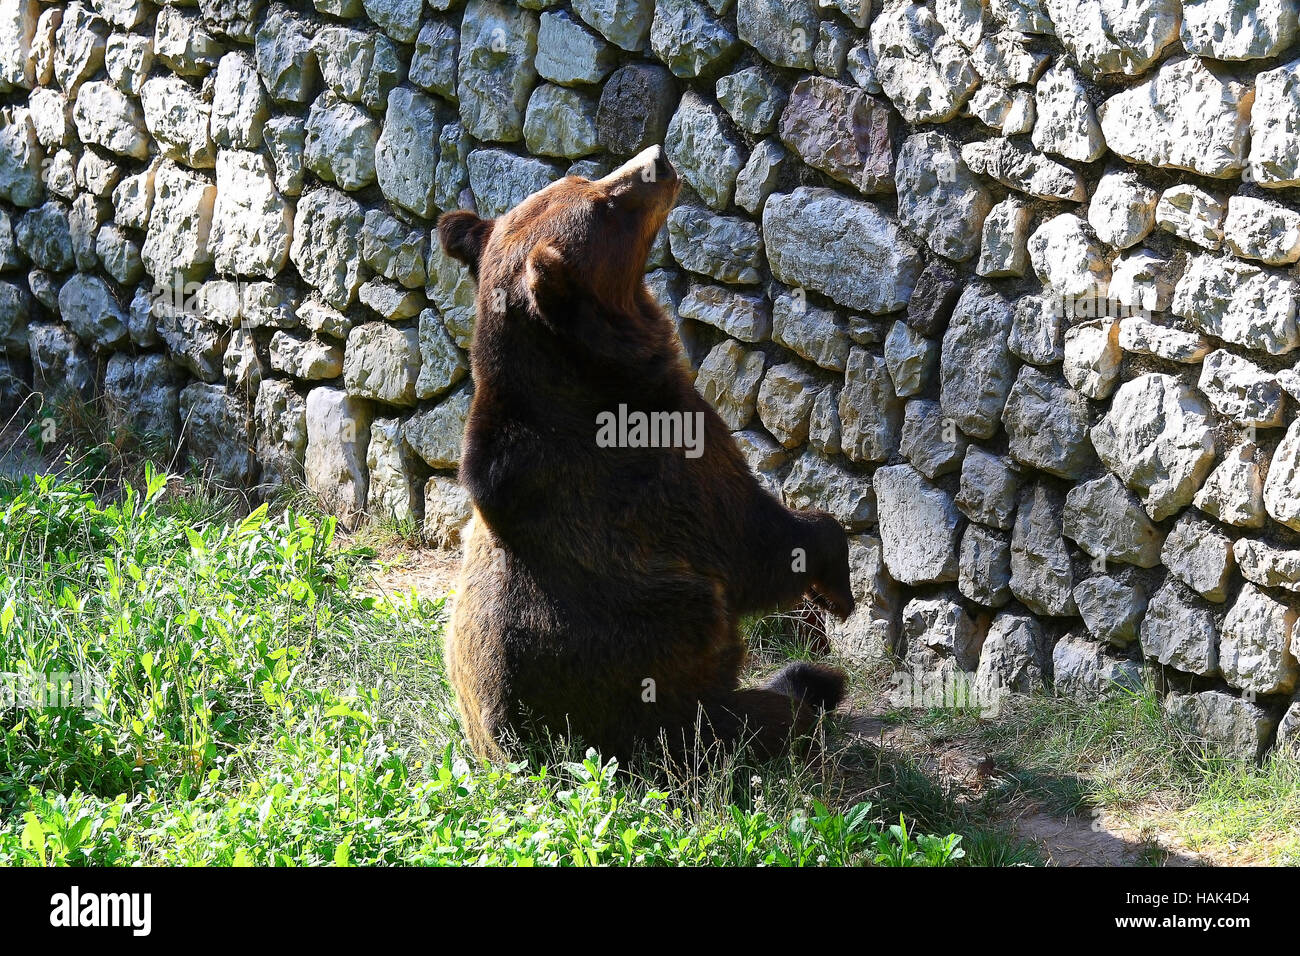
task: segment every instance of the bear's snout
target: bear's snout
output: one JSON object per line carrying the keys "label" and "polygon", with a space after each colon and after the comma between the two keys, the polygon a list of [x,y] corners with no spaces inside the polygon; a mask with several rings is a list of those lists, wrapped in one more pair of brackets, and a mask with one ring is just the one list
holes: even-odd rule
{"label": "bear's snout", "polygon": [[678,174],[661,146],[654,144],[634,156],[599,182],[612,192],[619,193],[630,190],[646,191],[647,187],[658,187],[671,186],[675,189],[678,182]]}

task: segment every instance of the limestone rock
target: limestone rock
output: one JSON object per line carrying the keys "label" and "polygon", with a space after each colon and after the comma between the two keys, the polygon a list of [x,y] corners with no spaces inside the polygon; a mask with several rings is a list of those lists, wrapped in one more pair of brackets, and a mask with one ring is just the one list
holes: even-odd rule
{"label": "limestone rock", "polygon": [[417,397],[417,381],[420,373],[421,359],[419,330],[415,328],[398,328],[384,321],[357,325],[349,333],[342,368],[345,386],[349,395],[398,406],[415,406]]}
{"label": "limestone rock", "polygon": [[894,388],[895,394],[903,398],[918,394],[934,379],[934,374],[938,367],[940,350],[937,342],[922,335],[904,321],[900,320],[894,322],[884,344],[884,356]]}
{"label": "limestone rock", "polygon": [[188,454],[195,461],[198,471],[217,480],[241,487],[252,483],[257,473],[257,461],[251,447],[249,422],[245,401],[230,394],[224,386],[204,383],[193,383],[182,390],[179,396],[179,411]]}
{"label": "limestone rock", "polygon": [[367,16],[398,43],[411,44],[416,38],[420,15],[424,4],[419,0],[363,0],[363,5]]}
{"label": "limestone rock", "polygon": [[1242,424],[1263,427],[1276,427],[1284,424],[1284,394],[1276,376],[1266,372],[1258,365],[1221,348],[1207,355],[1204,360],[1198,387],[1220,413]]}
{"label": "limestone rock", "polygon": [[598,136],[601,145],[616,156],[631,156],[649,146],[663,142],[677,103],[677,97],[674,79],[667,69],[653,64],[632,63],[621,67],[610,76],[602,90],[597,117]]}
{"label": "limestone rock", "polygon": [[265,124],[263,135],[268,154],[275,168],[276,185],[283,195],[296,196],[302,192],[305,148],[305,120],[295,116],[280,116],[272,119]]}
{"label": "limestone rock", "polygon": [[1300,418],[1291,424],[1284,438],[1275,451],[1263,490],[1263,501],[1268,514],[1275,520],[1295,530],[1300,530]]}
{"label": "limestone rock", "polygon": [[757,408],[760,419],[769,432],[784,447],[793,448],[803,443],[808,436],[809,418],[816,395],[823,384],[796,363],[783,363],[769,368],[764,376],[757,398]]}
{"label": "limestone rock", "polygon": [[787,101],[787,94],[765,69],[758,67],[749,67],[718,79],[715,88],[718,101],[740,128],[754,135],[765,135],[774,131]]}
{"label": "limestone rock", "polygon": [[1285,274],[1270,271],[1235,260],[1202,254],[1194,257],[1176,286],[1172,310],[1206,333],[1236,344],[1277,355],[1284,354],[1300,345],[1300,336],[1291,302],[1296,293],[1295,280]]}
{"label": "limestone rock", "polygon": [[555,165],[536,158],[519,156],[501,149],[476,149],[467,156],[469,180],[480,216],[493,217],[502,215],[531,195],[561,177],[561,172]]}
{"label": "limestone rock", "polygon": [[204,102],[198,92],[182,79],[172,76],[156,76],[143,83],[141,95],[145,123],[151,135],[157,140],[163,155],[193,168],[212,168],[215,164],[215,147],[210,136],[210,104]]}
{"label": "limestone rock", "polygon": [[372,421],[366,455],[367,483],[366,510],[373,519],[390,521],[400,525],[415,521],[422,514],[424,502],[423,483],[420,479],[418,460],[403,437],[403,422],[394,418],[377,418]]}
{"label": "limestone rock", "polygon": [[221,47],[216,38],[204,28],[199,16],[175,6],[165,5],[158,13],[155,22],[153,51],[156,57],[173,72],[182,76],[204,76],[216,65],[221,55]]}
{"label": "limestone rock", "polygon": [[1007,604],[1012,598],[1010,587],[1010,566],[1011,556],[1009,535],[973,523],[966,526],[961,543],[958,588],[965,597],[986,607],[999,608]]}
{"label": "limestone rock", "polygon": [[1103,644],[1072,634],[1065,634],[1053,647],[1053,684],[1057,693],[1083,701],[1096,700],[1126,691],[1130,693],[1142,690],[1143,684],[1140,667],[1135,661],[1116,659],[1106,654]]}
{"label": "limestone rock", "polygon": [[1266,709],[1253,703],[1220,691],[1204,691],[1190,694],[1171,693],[1166,699],[1166,711],[1229,757],[1245,761],[1256,761],[1262,756],[1278,722]]}
{"label": "limestone rock", "polygon": [[647,41],[655,6],[653,0],[575,0],[573,4],[574,12],[613,43],[624,50],[633,51],[643,49]]}
{"label": "limestone rock", "polygon": [[116,352],[108,360],[105,371],[104,396],[137,434],[162,439],[173,446],[178,436],[179,414],[180,377],[164,356],[154,353],[133,356]]}
{"label": "limestone rock", "polygon": [[1092,557],[1108,562],[1116,561],[1148,568],[1161,564],[1163,534],[1147,519],[1137,498],[1111,473],[1074,487],[1066,496],[1062,527],[1063,534],[1074,541]]}
{"label": "limestone rock", "polygon": [[763,210],[763,231],[769,264],[775,277],[786,285],[803,287],[822,293],[842,305],[876,314],[894,311],[906,305],[923,265],[918,251],[901,232],[896,221],[869,203],[853,201],[828,189],[801,186],[790,193],[773,193]]}
{"label": "limestone rock", "polygon": [[901,583],[912,585],[957,580],[959,566],[959,541],[962,518],[949,495],[929,482],[908,464],[878,468],[872,478],[879,509],[879,522],[885,562],[891,576]]}
{"label": "limestone rock", "polygon": [[1249,4],[1240,4],[1227,0],[1182,0],[1181,36],[1184,48],[1189,52],[1212,59],[1229,61],[1268,58],[1278,55],[1295,40],[1297,29],[1297,8],[1295,0],[1262,0]]}
{"label": "limestone rock", "polygon": [[1031,49],[1028,37],[1012,31],[999,31],[986,35],[972,52],[971,62],[979,76],[987,82],[1006,87],[1018,84],[1031,84],[1038,81],[1049,60],[1047,55]]}
{"label": "limestone rock", "polygon": [[425,283],[428,242],[427,235],[423,230],[409,228],[394,217],[377,208],[366,211],[361,239],[361,254],[365,263],[379,274],[407,288],[419,288]]}
{"label": "limestone rock", "polygon": [[1300,550],[1284,550],[1261,540],[1240,537],[1232,546],[1232,552],[1245,579],[1263,587],[1278,587],[1295,592],[1300,592]]}
{"label": "limestone rock", "polygon": [[93,274],[76,273],[59,290],[59,316],[83,342],[100,349],[111,347],[125,340],[128,334],[126,313],[116,299],[107,283]]}
{"label": "limestone rock", "polygon": [[1295,688],[1298,671],[1294,640],[1297,620],[1300,616],[1293,601],[1284,601],[1248,582],[1243,588],[1223,622],[1219,651],[1223,678],[1234,688],[1258,694],[1291,693]]}
{"label": "limestone rock", "polygon": [[456,344],[438,313],[432,309],[426,309],[420,313],[418,332],[420,363],[416,387],[416,397],[420,399],[437,399],[449,391],[469,374],[469,364],[465,355]]}
{"label": "limestone rock", "polygon": [[278,330],[271,339],[269,350],[271,367],[297,378],[309,381],[316,381],[336,378],[343,370],[343,350],[339,345],[314,337],[305,337]]}
{"label": "limestone rock", "polygon": [[1097,575],[1076,583],[1072,593],[1080,614],[1090,634],[1096,639],[1118,647],[1126,647],[1139,637],[1139,627],[1147,608],[1147,596],[1141,585],[1126,584],[1117,578],[1104,575]]}
{"label": "limestone rock", "polygon": [[849,530],[862,530],[877,519],[876,499],[872,484],[859,475],[824,458],[813,450],[807,450],[795,460],[782,486],[782,494],[788,506],[799,510],[815,509],[823,510],[833,515]]}
{"label": "limestone rock", "polygon": [[1017,474],[1006,459],[986,451],[978,446],[971,446],[962,461],[960,488],[955,503],[962,512],[972,520],[1002,530],[1009,530],[1013,526],[1018,498],[1019,480]]}
{"label": "limestone rock", "polygon": [[878,15],[871,27],[870,36],[878,80],[884,91],[909,124],[947,121],[955,116],[979,84],[980,80],[965,49],[944,31],[931,6],[894,0]]}
{"label": "limestone rock", "polygon": [[1084,69],[1094,74],[1120,74],[1135,76],[1145,72],[1178,37],[1180,8],[1177,0],[1043,0],[1056,34]]}
{"label": "limestone rock", "polygon": [[1226,454],[1221,462],[1210,475],[1194,499],[1196,507],[1218,520],[1241,527],[1254,528],[1262,527],[1265,521],[1263,494],[1264,483],[1259,465],[1255,462],[1256,446],[1252,443],[1244,443]]}
{"label": "limestone rock", "polygon": [[360,251],[360,237],[364,224],[364,217],[360,206],[352,199],[333,189],[323,187],[302,198],[297,205],[290,256],[303,279],[318,289],[328,303],[338,308],[346,308],[352,302],[363,279]]}
{"label": "limestone rock", "polygon": [[831,371],[842,372],[846,366],[850,348],[843,321],[837,313],[808,303],[805,296],[784,293],[777,296],[772,307],[772,340],[814,363]]}
{"label": "limestone rock", "polygon": [[238,150],[222,150],[218,155],[216,176],[217,191],[210,242],[216,268],[223,273],[273,278],[287,262],[293,225],[293,211],[275,187],[269,162],[261,154]]}
{"label": "limestone rock", "polygon": [[1050,665],[1046,637],[1039,622],[1031,616],[1011,611],[1002,611],[993,619],[983,644],[975,681],[976,698],[984,708],[996,706],[1004,694],[1012,692],[1028,694],[1043,691]]}
{"label": "limestone rock", "polygon": [[968,445],[967,438],[945,420],[939,402],[915,397],[906,404],[899,449],[905,458],[919,471],[929,479],[934,480],[959,469]]}
{"label": "limestone rock", "polygon": [[[458,101],[457,86],[460,35],[458,24],[438,19],[425,20],[418,34],[408,70],[408,79],[415,85],[429,92],[437,94],[454,103]],[[559,75],[564,68],[544,56],[545,38],[547,34],[547,16],[558,17],[564,14],[543,15],[539,37],[539,47],[535,65],[541,74],[544,62],[550,71]],[[598,55],[593,50],[591,66],[584,62],[581,67],[584,76],[595,70],[595,59]],[[567,23],[574,24],[576,29],[586,34],[585,28],[566,18]],[[602,79],[605,73],[599,73],[592,82]],[[602,63],[607,62],[607,57],[599,57]]]}
{"label": "limestone rock", "polygon": [[425,486],[424,527],[425,536],[437,547],[444,548],[454,547],[461,541],[463,532],[473,515],[473,504],[467,492],[453,479],[435,475],[430,478]]}
{"label": "limestone rock", "polygon": [[307,439],[305,399],[294,390],[292,383],[282,379],[263,379],[258,388],[254,411],[256,426],[256,455],[260,465],[262,487],[269,489],[302,479]]}
{"label": "limestone rock", "polygon": [[257,69],[270,96],[277,101],[302,104],[310,101],[319,73],[316,57],[312,45],[310,31],[305,22],[283,5],[275,4],[255,36],[255,58]]}
{"label": "limestone rock", "polygon": [[1216,196],[1192,184],[1179,184],[1168,189],[1163,193],[1156,209],[1156,222],[1164,230],[1207,249],[1216,250],[1222,245],[1224,234],[1223,226],[1226,213],[1226,205]]}
{"label": "limestone rock", "polygon": [[667,155],[682,177],[708,205],[717,210],[723,210],[730,204],[736,178],[743,167],[744,160],[739,147],[728,133],[719,109],[689,90],[683,97],[668,127],[664,144]]}
{"label": "limestone rock", "polygon": [[[1154,356],[1175,362],[1194,364],[1200,362],[1211,349],[1209,341],[1203,337],[1171,326],[1148,321],[1140,317],[1136,316],[1122,319],[1119,324],[1119,345],[1125,351]],[[1117,287],[1112,283],[1112,292]]]}
{"label": "limestone rock", "polygon": [[[476,139],[499,142],[517,142],[522,138],[527,100],[537,76],[535,65],[539,21],[537,13],[489,0],[469,0],[461,22],[457,91],[462,124]],[[600,6],[616,6],[614,0]]]}
{"label": "limestone rock", "polygon": [[983,224],[993,205],[990,193],[963,162],[961,151],[952,141],[935,132],[924,132],[908,137],[900,151],[897,170],[898,214],[902,224],[922,237],[934,252],[956,261],[966,261],[978,252]]}
{"label": "limestone rock", "polygon": [[814,46],[818,31],[818,18],[812,0],[737,0],[736,21],[740,39],[753,48],[765,59],[777,66],[807,70],[814,69]]}
{"label": "limestone rock", "polygon": [[390,201],[422,217],[431,217],[434,213],[435,172],[439,156],[432,143],[436,141],[444,119],[433,98],[400,86],[389,93],[384,126],[374,145],[374,172],[381,190]]}
{"label": "limestone rock", "polygon": [[[1176,281],[1179,277],[1172,260],[1159,256],[1147,249],[1139,249],[1117,259],[1113,265],[1109,293],[1113,302],[1125,308],[1139,312],[1154,313],[1166,313],[1172,304]],[[1156,334],[1149,344],[1161,350],[1150,352],[1175,361],[1199,361],[1206,351],[1196,354],[1191,341],[1202,341],[1198,337],[1164,336]],[[1141,315],[1124,317],[1121,312],[1121,346],[1126,348],[1123,324],[1133,318],[1151,328],[1161,328]]]}
{"label": "limestone rock", "polygon": [[[1190,171],[1212,178],[1228,178],[1238,175],[1246,165],[1246,151],[1253,99],[1250,89],[1232,79],[1223,78],[1197,57],[1167,62],[1151,77],[1109,98],[1096,110],[1108,148],[1130,162]],[[1263,155],[1257,138],[1254,155]]]}
{"label": "limestone rock", "polygon": [[419,412],[407,420],[404,434],[410,445],[429,466],[440,469],[455,469],[460,463],[462,438],[472,396],[468,388],[462,388],[433,408]]}
{"label": "limestone rock", "polygon": [[64,326],[51,323],[37,322],[30,325],[27,330],[28,350],[31,358],[33,390],[41,392],[48,401],[64,395],[75,394],[87,402],[94,396],[96,375],[91,355],[74,334]]}
{"label": "limestone rock", "polygon": [[1082,162],[1091,162],[1099,158],[1106,150],[1106,144],[1085,88],[1073,69],[1062,61],[1038,80],[1036,88],[1036,118],[1032,138],[1034,146],[1045,152]]}
{"label": "limestone rock", "polygon": [[884,568],[882,543],[876,536],[861,534],[849,537],[849,562],[851,587],[855,602],[855,610],[846,621],[830,623],[827,636],[837,652],[853,659],[862,661],[886,659],[895,644],[897,609],[897,588]]}
{"label": "limestone rock", "polygon": [[210,133],[217,146],[244,149],[255,149],[261,146],[263,139],[263,127],[270,116],[269,101],[252,63],[240,53],[230,52],[222,56],[217,66],[210,123]]}
{"label": "limestone rock", "polygon": [[933,598],[915,598],[908,602],[901,613],[901,635],[904,646],[911,648],[922,645],[954,659],[959,667],[968,672],[977,668],[985,633],[974,618],[953,597],[941,595]]}
{"label": "limestone rock", "polygon": [[705,399],[719,414],[730,429],[737,430],[745,428],[753,418],[758,394],[765,366],[765,358],[762,352],[755,350],[747,351],[733,339],[725,339],[710,351],[701,364],[696,379],[696,388]]}
{"label": "limestone rock", "polygon": [[1233,542],[1212,523],[1197,517],[1189,511],[1182,514],[1174,525],[1165,542],[1161,554],[1161,559],[1172,575],[1210,601],[1221,603],[1228,597],[1234,562]]}
{"label": "limestone rock", "polygon": [[1015,370],[1006,344],[1010,331],[1013,313],[1011,303],[989,285],[977,282],[967,286],[958,303],[943,339],[941,366],[941,400],[944,414],[968,435],[975,438],[990,438],[995,434],[1015,375]]}
{"label": "limestone rock", "polygon": [[59,201],[51,200],[23,214],[19,220],[15,232],[16,246],[35,267],[52,272],[63,272],[73,267],[75,254],[69,216],[69,208]]}
{"label": "limestone rock", "polygon": [[1134,171],[1117,169],[1109,171],[1101,178],[1090,200],[1088,220],[1099,238],[1118,249],[1127,249],[1144,239],[1154,228],[1156,208],[1160,194],[1142,182]]}
{"label": "limestone rock", "polygon": [[[800,80],[792,89],[780,122],[781,140],[810,166],[869,195],[892,190],[894,184],[892,137],[892,112],[886,103],[868,96],[861,90],[824,77],[810,76]],[[963,167],[967,180],[963,185],[966,192],[983,191]],[[915,191],[922,176],[921,168],[913,168],[911,184]],[[939,139],[959,165],[960,159],[956,148]],[[920,155],[911,156],[913,164],[920,162]],[[954,192],[950,198],[960,198],[960,192]]]}
{"label": "limestone rock", "polygon": [[376,177],[376,148],[380,132],[379,126],[365,109],[339,98],[330,90],[314,100],[305,125],[304,164],[322,180],[350,191],[360,190],[373,183]]}
{"label": "limestone rock", "polygon": [[1008,187],[1041,199],[1082,202],[1086,197],[1086,190],[1082,177],[1070,168],[1013,140],[1002,137],[980,142],[969,142],[962,146],[961,153],[963,161],[972,171],[986,175]]}
{"label": "limestone rock", "polygon": [[143,160],[148,154],[149,137],[146,131],[146,116],[131,99],[109,84],[102,81],[85,83],[78,91],[73,112],[77,135],[82,143],[98,145],[117,154]]}
{"label": "limestone rock", "polygon": [[1062,536],[1062,526],[1064,502],[1060,494],[1039,482],[1023,490],[1017,510],[1012,537],[1011,578],[1010,587],[1015,596],[1033,613],[1050,616],[1071,616],[1077,611],[1072,592],[1074,581],[1072,564],[1068,548]]}
{"label": "limestone rock", "polygon": [[590,94],[552,84],[542,84],[533,92],[528,105],[524,130],[524,138],[529,151],[541,155],[577,158],[599,152],[597,121],[598,100]]}
{"label": "limestone rock", "polygon": [[1189,386],[1167,375],[1151,373],[1122,384],[1116,393],[1110,411],[1091,430],[1092,443],[1103,463],[1142,496],[1148,514],[1157,521],[1170,516],[1189,503],[1213,465],[1216,448],[1207,404]]}
{"label": "limestone rock", "polygon": [[160,166],[154,178],[154,196],[145,240],[141,250],[141,257],[148,272],[160,283],[171,284],[176,275],[187,279],[201,278],[213,260],[209,242],[217,188],[205,178],[168,161]]}
{"label": "limestone rock", "polygon": [[838,409],[841,426],[841,451],[853,461],[880,462],[887,460],[898,448],[901,405],[894,393],[890,377],[884,360],[856,346],[849,352],[844,385],[841,390]]}
{"label": "limestone rock", "polygon": [[1041,366],[1056,364],[1064,360],[1064,339],[1065,311],[1062,297],[1055,294],[1029,294],[1016,300],[1008,348],[1011,353],[1026,362]]}
{"label": "limestone rock", "polygon": [[223,378],[223,355],[227,345],[228,332],[219,325],[208,321],[181,308],[159,307],[155,304],[157,334],[165,345],[172,360],[206,383],[217,383]]}
{"label": "limestone rock", "polygon": [[1300,213],[1273,201],[1245,196],[1232,196],[1228,202],[1224,231],[1228,246],[1236,255],[1260,261],[1268,265],[1288,265],[1300,260]]}
{"label": "limestone rock", "polygon": [[1094,400],[1104,400],[1109,397],[1118,383],[1123,355],[1119,342],[1119,322],[1108,320],[1082,323],[1069,329],[1065,337],[1063,371],[1067,381],[1082,394]]}
{"label": "limestone rock", "polygon": [[650,35],[650,44],[655,57],[665,64],[676,76],[688,79],[716,76],[740,49],[735,33],[703,4],[693,0],[657,0]]}
{"label": "limestone rock", "polygon": [[1064,478],[1079,478],[1089,471],[1095,460],[1089,439],[1090,412],[1087,402],[1080,393],[1068,388],[1057,379],[1031,366],[1025,366],[1021,370],[1007,399],[1002,417],[1008,436],[1008,453],[1017,461]]}
{"label": "limestone rock", "polygon": [[1085,298],[1095,299],[1104,297],[1111,278],[1109,251],[1096,239],[1086,221],[1073,213],[1064,213],[1044,223],[1029,238],[1029,250],[1035,271],[1042,282],[1058,294],[1072,299]]}
{"label": "limestone rock", "polygon": [[304,465],[306,485],[346,525],[352,524],[364,510],[367,501],[368,481],[366,459],[373,413],[368,402],[348,395],[343,389],[322,386],[313,389],[307,394],[306,407],[307,442]]}
{"label": "limestone rock", "polygon": [[599,83],[612,71],[617,61],[617,52],[603,38],[589,30],[566,12],[559,10],[541,13],[535,64],[539,77],[566,86],[584,83]]}
{"label": "limestone rock", "polygon": [[669,238],[674,257],[684,268],[730,284],[751,285],[760,282],[763,244],[758,228],[747,220],[714,214],[699,206],[679,205],[668,216]]}
{"label": "limestone rock", "polygon": [[429,245],[426,292],[458,346],[464,349],[469,347],[475,320],[476,307],[475,303],[476,289],[473,277],[463,265],[443,252],[439,242],[433,240]]}
{"label": "limestone rock", "polygon": [[1032,216],[1032,209],[1027,203],[1015,197],[1010,197],[993,206],[983,225],[980,254],[976,272],[985,278],[1015,277],[1023,276],[1029,265],[1028,244],[1029,227]]}

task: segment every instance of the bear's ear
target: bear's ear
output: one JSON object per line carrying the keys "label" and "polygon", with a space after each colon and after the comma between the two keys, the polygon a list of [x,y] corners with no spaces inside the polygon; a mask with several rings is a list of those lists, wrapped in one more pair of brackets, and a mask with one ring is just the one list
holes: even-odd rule
{"label": "bear's ear", "polygon": [[439,218],[437,226],[440,243],[445,252],[467,265],[477,278],[480,258],[492,232],[494,220],[481,220],[474,212],[459,210],[446,213]]}
{"label": "bear's ear", "polygon": [[530,251],[525,264],[524,281],[527,294],[536,310],[545,313],[545,305],[561,298],[567,287],[567,272],[562,253],[554,246],[546,242],[541,242]]}

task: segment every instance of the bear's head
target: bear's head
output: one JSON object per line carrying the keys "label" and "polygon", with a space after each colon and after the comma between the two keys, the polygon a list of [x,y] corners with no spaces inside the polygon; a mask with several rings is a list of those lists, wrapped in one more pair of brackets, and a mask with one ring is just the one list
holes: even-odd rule
{"label": "bear's head", "polygon": [[486,220],[469,211],[451,211],[440,218],[437,229],[443,250],[468,266],[479,282],[481,307],[487,297],[504,295],[503,305],[521,300],[536,312],[547,314],[546,303],[582,300],[621,310],[629,308],[643,282],[645,265],[654,238],[662,227],[680,188],[679,178],[659,146],[651,146],[602,179],[592,181],[570,175],[536,192],[497,220]]}

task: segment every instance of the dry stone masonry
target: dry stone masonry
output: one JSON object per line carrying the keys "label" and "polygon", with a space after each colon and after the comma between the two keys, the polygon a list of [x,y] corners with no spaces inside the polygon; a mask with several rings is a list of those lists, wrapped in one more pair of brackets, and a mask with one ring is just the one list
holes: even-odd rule
{"label": "dry stone masonry", "polygon": [[1286,0],[250,0],[0,0],[0,408],[6,418],[27,395],[98,397],[141,430],[177,444],[217,479],[262,491],[301,480],[340,513],[420,523],[435,543],[454,546],[471,509],[454,477],[472,386],[473,282],[430,233],[440,212],[465,206],[493,216],[566,173],[597,177],[646,145],[663,142],[686,187],[651,255],[647,283],[679,330],[702,395],[717,408],[761,481],[793,506],[829,509],[849,528],[857,612],[830,635],[849,656],[894,655],[915,685],[968,678],[976,694],[1049,689],[1087,700],[1153,677],[1176,712],[1228,751],[1248,757],[1300,740],[1296,627],[1300,603],[1300,332],[1295,313],[1300,250],[1300,1]]}

